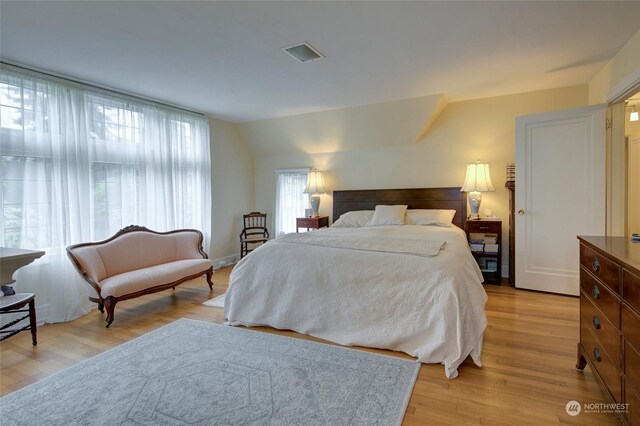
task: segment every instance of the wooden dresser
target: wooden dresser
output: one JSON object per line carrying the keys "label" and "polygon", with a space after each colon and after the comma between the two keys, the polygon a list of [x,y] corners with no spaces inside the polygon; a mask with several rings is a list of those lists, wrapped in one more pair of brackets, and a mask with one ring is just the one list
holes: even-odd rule
{"label": "wooden dresser", "polygon": [[618,414],[625,424],[640,425],[640,244],[634,244],[624,237],[586,237],[578,237],[580,244],[580,341],[578,345],[578,357],[577,368],[582,371],[588,363],[608,402],[628,404],[628,410]]}

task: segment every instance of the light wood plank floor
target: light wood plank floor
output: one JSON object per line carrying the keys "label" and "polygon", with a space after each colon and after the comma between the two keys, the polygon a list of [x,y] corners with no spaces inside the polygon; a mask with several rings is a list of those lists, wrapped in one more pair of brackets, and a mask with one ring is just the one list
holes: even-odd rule
{"label": "light wood plank floor", "polygon": [[[442,365],[422,365],[404,420],[405,425],[453,424],[522,425],[572,424],[581,425],[619,424],[611,414],[581,414],[576,417],[567,416],[565,404],[572,399],[581,402],[603,402],[602,396],[589,369],[582,373],[575,370],[579,307],[577,298],[536,293],[489,285],[485,287],[490,297],[486,308],[489,319],[483,350],[483,368],[478,368],[468,360],[460,367],[458,379],[446,380]],[[88,315],[68,323],[46,325],[38,329],[38,347],[31,347],[29,332],[24,332],[0,343],[0,394],[5,395],[182,317],[217,323],[224,322],[222,309],[203,306],[202,302],[225,292],[231,267],[216,270],[214,291],[210,293],[203,279],[194,280],[171,290],[120,303],[116,308],[116,318],[110,329],[104,328],[104,316],[95,310]],[[320,340],[292,332],[259,328],[256,330],[312,340]],[[409,358],[405,355],[390,351],[370,350],[375,352]]]}

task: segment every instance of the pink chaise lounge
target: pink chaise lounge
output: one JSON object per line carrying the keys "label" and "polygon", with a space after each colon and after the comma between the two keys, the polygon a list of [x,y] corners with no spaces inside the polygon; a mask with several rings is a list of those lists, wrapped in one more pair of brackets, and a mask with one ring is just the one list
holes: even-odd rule
{"label": "pink chaise lounge", "polygon": [[115,305],[120,301],[171,288],[183,282],[206,274],[208,286],[212,290],[213,263],[202,249],[203,235],[199,230],[184,229],[167,232],[156,232],[140,226],[131,225],[119,231],[112,237],[103,241],[72,245],[67,248],[67,253],[73,264],[84,279],[91,287],[89,299],[98,304],[99,312],[107,311],[106,328],[113,322]]}

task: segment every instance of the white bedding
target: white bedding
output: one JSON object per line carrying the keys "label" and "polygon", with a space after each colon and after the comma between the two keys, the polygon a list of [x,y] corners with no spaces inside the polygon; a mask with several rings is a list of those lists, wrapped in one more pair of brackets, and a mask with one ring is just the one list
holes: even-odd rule
{"label": "white bedding", "polygon": [[349,238],[344,238],[343,233],[336,235],[332,233],[322,232],[308,232],[304,233],[293,233],[285,235],[279,238],[277,242],[284,243],[290,243],[314,245],[337,248],[357,250],[374,251],[392,253],[401,253],[428,257],[437,256],[446,243],[444,240],[430,240],[413,238],[393,237],[389,236],[372,238],[368,235],[350,235]]}
{"label": "white bedding", "polygon": [[314,231],[319,237],[345,239],[369,236],[373,239],[396,239],[446,241],[438,256],[433,257],[302,244],[273,240],[255,250],[237,264],[232,272],[225,302],[225,315],[231,325],[265,325],[311,335],[341,344],[390,349],[404,352],[424,363],[443,363],[447,378],[456,378],[458,366],[470,355],[475,363],[480,367],[483,335],[487,322],[484,308],[487,298],[481,283],[482,275],[469,250],[464,232],[455,226],[449,228],[406,225],[357,228],[332,228]]}

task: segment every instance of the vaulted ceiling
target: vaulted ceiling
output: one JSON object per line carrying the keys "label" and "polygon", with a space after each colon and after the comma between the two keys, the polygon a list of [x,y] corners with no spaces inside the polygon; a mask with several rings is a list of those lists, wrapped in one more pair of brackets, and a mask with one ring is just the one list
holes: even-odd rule
{"label": "vaulted ceiling", "polygon": [[[2,59],[175,104],[233,121],[248,121],[443,93],[452,101],[582,84],[587,83],[640,28],[640,2],[580,2],[576,1],[518,2],[329,2],[277,2],[105,1],[65,2],[1,1],[0,6],[0,54]],[[280,49],[307,40],[327,58],[301,65],[283,53]]]}

